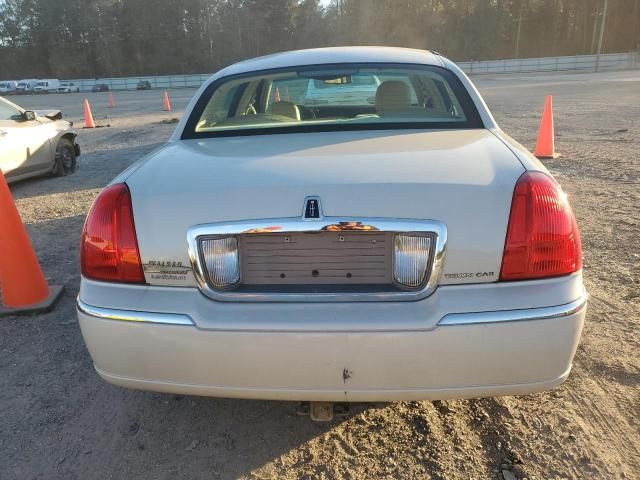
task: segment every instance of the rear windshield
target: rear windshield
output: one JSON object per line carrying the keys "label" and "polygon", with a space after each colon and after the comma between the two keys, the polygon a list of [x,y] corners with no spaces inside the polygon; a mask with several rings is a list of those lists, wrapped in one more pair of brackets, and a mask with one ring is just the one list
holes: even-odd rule
{"label": "rear windshield", "polygon": [[269,71],[225,78],[213,83],[203,94],[197,103],[187,123],[183,138],[195,138],[208,136],[261,133],[278,133],[302,131],[357,130],[388,128],[431,128],[435,129],[482,128],[477,111],[464,87],[452,73],[440,67],[422,66],[341,66]]}

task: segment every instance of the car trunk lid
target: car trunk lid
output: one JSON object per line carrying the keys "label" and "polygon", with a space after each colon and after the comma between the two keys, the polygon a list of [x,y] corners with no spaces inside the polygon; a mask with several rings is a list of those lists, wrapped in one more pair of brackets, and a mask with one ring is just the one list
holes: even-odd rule
{"label": "car trunk lid", "polygon": [[524,169],[512,152],[488,130],[416,131],[395,130],[319,133],[309,133],[227,137],[173,142],[152,155],[125,179],[130,186],[139,245],[147,280],[150,284],[190,286],[196,284],[190,267],[187,245],[187,230],[194,225],[222,222],[302,217],[305,197],[318,196],[325,217],[391,218],[435,220],[445,224],[448,232],[447,251],[441,283],[470,283],[497,281],[514,185]]}

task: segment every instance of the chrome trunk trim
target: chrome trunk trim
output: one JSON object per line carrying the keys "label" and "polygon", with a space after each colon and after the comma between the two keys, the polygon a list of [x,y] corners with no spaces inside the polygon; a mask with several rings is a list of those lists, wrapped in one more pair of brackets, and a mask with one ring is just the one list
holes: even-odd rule
{"label": "chrome trunk trim", "polygon": [[[431,220],[343,217],[323,217],[314,221],[304,220],[300,218],[285,218],[196,225],[188,230],[187,239],[189,256],[192,267],[201,292],[212,299],[222,301],[281,302],[349,302],[372,301],[413,301],[425,298],[433,293],[437,287],[442,273],[447,241],[447,230],[443,223]],[[316,292],[312,293],[215,290],[207,283],[203,261],[198,248],[198,240],[202,237],[214,237],[239,235],[304,232],[321,232],[324,231],[379,231],[386,232],[423,234],[427,233],[433,235],[435,242],[430,274],[423,286],[417,290],[368,292]]]}
{"label": "chrome trunk trim", "polygon": [[588,295],[585,291],[580,298],[570,303],[558,306],[537,308],[484,312],[459,313],[447,314],[438,322],[437,326],[447,326],[509,322],[551,319],[572,315],[581,311],[587,306]]}
{"label": "chrome trunk trim", "polygon": [[190,316],[183,314],[148,312],[114,309],[91,306],[78,299],[77,302],[77,310],[82,313],[99,319],[143,323],[148,323],[174,325],[181,325],[196,326]]}

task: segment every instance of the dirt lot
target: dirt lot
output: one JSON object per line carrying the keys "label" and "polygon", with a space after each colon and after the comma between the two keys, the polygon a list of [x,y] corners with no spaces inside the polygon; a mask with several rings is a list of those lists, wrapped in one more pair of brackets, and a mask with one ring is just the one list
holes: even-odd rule
{"label": "dirt lot", "polygon": [[[583,233],[586,285],[591,295],[587,322],[571,376],[565,384],[551,392],[529,396],[465,401],[394,403],[380,408],[359,407],[347,418],[319,425],[296,415],[294,404],[175,396],[120,389],[102,382],[94,372],[75,318],[74,305],[79,283],[77,246],[83,219],[95,195],[113,176],[166,139],[173,127],[159,122],[180,114],[193,91],[172,91],[176,112],[161,113],[161,92],[115,92],[118,108],[106,109],[106,94],[91,94],[97,121],[112,127],[80,132],[83,149],[79,172],[67,178],[30,180],[11,187],[47,276],[66,285],[66,294],[53,313],[0,320],[0,479],[173,478],[400,478],[477,479],[502,478],[502,469],[513,471],[516,478],[541,479],[580,478],[640,478],[640,72],[604,74],[478,78],[477,83],[502,127],[527,147],[532,147],[545,94],[554,94],[557,145],[562,157],[546,163],[569,193]],[[73,117],[79,117],[83,94],[18,98],[25,107],[61,106]]]}

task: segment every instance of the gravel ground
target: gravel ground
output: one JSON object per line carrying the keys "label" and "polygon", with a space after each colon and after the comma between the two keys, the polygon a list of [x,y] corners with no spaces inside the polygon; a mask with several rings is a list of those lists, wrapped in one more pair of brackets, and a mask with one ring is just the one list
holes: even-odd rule
{"label": "gravel ground", "polygon": [[[106,94],[89,94],[98,123],[112,126],[79,133],[84,152],[78,173],[70,177],[29,180],[11,187],[45,272],[52,282],[65,284],[67,293],[54,311],[45,315],[0,319],[0,479],[171,478],[389,478],[488,479],[640,478],[640,72],[599,74],[508,76],[475,79],[500,125],[523,144],[532,148],[545,95],[553,93],[558,149],[562,157],[546,162],[569,194],[583,234],[586,285],[591,295],[587,321],[569,381],[551,392],[527,396],[463,401],[398,403],[354,408],[349,416],[321,425],[297,416],[293,403],[174,396],[121,389],[102,382],[94,372],[75,318],[74,304],[79,284],[77,244],[85,214],[99,189],[120,171],[165,140],[174,127],[160,122],[179,116],[194,90],[171,91],[175,112],[163,113],[161,92],[115,92],[117,109],[107,109]],[[79,119],[84,94],[17,98],[26,108],[62,107],[72,118]]]}

